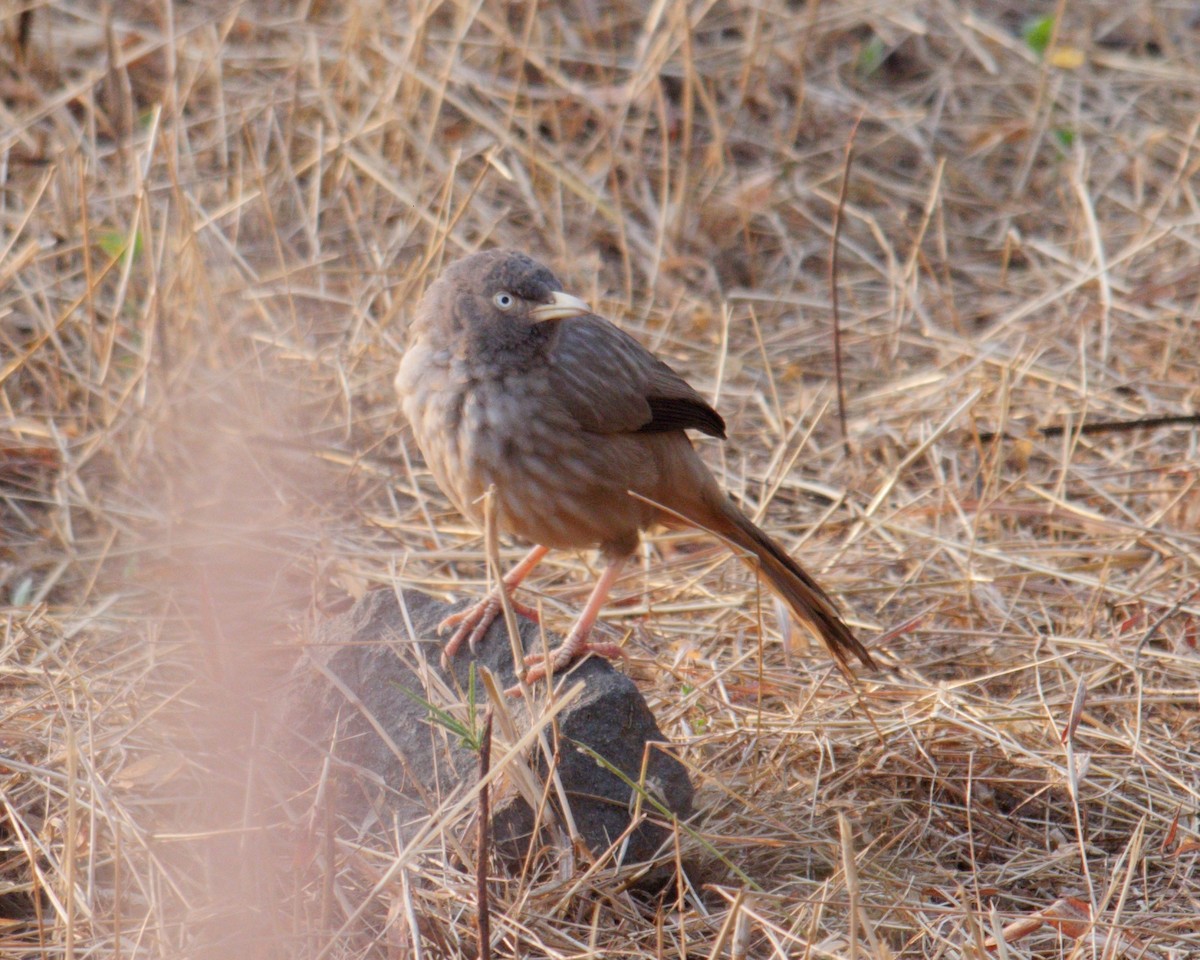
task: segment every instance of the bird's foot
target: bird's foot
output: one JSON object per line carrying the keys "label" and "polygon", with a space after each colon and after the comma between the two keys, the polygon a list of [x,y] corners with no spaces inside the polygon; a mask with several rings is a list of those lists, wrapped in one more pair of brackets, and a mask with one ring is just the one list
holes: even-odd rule
{"label": "bird's foot", "polygon": [[[439,635],[452,628],[456,628],[444,646],[441,659],[443,668],[449,670],[449,663],[465,640],[473,655],[477,646],[503,608],[499,590],[493,590],[480,601],[443,619],[437,628]],[[534,622],[539,622],[538,611],[512,599],[510,591],[509,599],[515,613]]]}
{"label": "bird's foot", "polygon": [[[524,662],[527,669],[524,679],[526,684],[531,684],[546,677],[551,673],[557,674],[577,661],[581,661],[590,656],[601,656],[611,660],[619,658],[628,661],[629,655],[621,645],[616,643],[592,643],[581,637],[576,637],[574,631],[559,647],[550,651],[548,655],[534,654],[526,657]],[[512,686],[505,693],[510,696],[520,695],[520,686]]]}

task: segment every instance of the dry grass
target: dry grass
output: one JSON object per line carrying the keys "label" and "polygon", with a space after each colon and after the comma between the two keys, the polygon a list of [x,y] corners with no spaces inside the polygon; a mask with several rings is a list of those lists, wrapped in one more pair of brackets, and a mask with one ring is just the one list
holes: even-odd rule
{"label": "dry grass", "polygon": [[[1200,435],[1195,426],[1081,434],[1079,424],[1194,413],[1200,401],[1200,29],[1192,3],[1064,2],[1056,53],[1043,62],[1019,35],[1031,4],[958,2],[545,4],[135,0],[104,7],[89,0],[12,0],[1,9],[0,152],[0,955],[18,957],[277,956],[456,955],[473,949],[472,867],[445,858],[461,823],[448,823],[417,850],[316,843],[301,824],[283,867],[258,855],[262,798],[247,786],[270,684],[322,614],[347,594],[395,581],[461,594],[481,589],[481,542],[436,492],[399,423],[389,385],[413,302],[444,260],[487,244],[525,247],[717,398],[732,440],[702,448],[727,485],[837,593],[886,669],[850,688],[819,655],[785,654],[750,577],[700,538],[655,538],[606,616],[629,639],[639,683],[700,784],[704,836],[758,885],[727,875],[648,907],[623,894],[608,865],[576,861],[493,884],[494,954],[559,957],[1200,957]],[[833,391],[828,247],[850,129],[861,115],[840,238],[840,291],[850,443],[843,452]],[[585,596],[587,559],[559,555],[530,586],[559,628]]]}

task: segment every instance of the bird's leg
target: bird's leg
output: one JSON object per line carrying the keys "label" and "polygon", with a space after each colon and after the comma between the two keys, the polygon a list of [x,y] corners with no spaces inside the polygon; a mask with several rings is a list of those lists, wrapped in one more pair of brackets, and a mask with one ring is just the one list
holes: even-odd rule
{"label": "bird's leg", "polygon": [[[452,627],[457,628],[444,646],[442,656],[442,666],[448,669],[449,660],[454,657],[465,639],[472,652],[502,609],[500,590],[504,590],[511,599],[512,594],[548,551],[548,547],[537,545],[502,579],[501,585],[475,604],[442,620],[438,627],[439,634]],[[536,610],[512,600],[514,610],[519,614],[536,622],[538,618]]]}
{"label": "bird's leg", "polygon": [[[618,578],[627,559],[623,556],[609,561],[592,592],[578,620],[562,644],[548,654],[550,667],[556,672],[566,667],[576,660],[594,654],[609,658],[626,657],[626,653],[620,645],[612,643],[589,643],[588,637],[613,585]],[[546,658],[539,653],[526,658],[525,663],[529,668],[525,678],[528,684],[546,676],[548,671]],[[512,688],[507,693],[519,692],[518,688]]]}

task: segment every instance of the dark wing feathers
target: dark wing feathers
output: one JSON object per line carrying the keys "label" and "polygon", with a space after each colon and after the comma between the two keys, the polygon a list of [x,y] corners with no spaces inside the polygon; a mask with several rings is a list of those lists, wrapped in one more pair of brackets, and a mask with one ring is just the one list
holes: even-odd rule
{"label": "dark wing feathers", "polygon": [[638,432],[650,433],[668,431],[678,429],[695,429],[720,439],[726,439],[724,418],[704,401],[677,397],[651,396],[647,398],[651,413],[651,419],[638,428]]}
{"label": "dark wing feathers", "polygon": [[591,315],[558,321],[557,336],[549,352],[551,377],[556,397],[584,429],[595,433],[658,432],[680,429],[696,429],[713,436],[725,438],[725,421],[685,380],[628,334],[598,316]]}

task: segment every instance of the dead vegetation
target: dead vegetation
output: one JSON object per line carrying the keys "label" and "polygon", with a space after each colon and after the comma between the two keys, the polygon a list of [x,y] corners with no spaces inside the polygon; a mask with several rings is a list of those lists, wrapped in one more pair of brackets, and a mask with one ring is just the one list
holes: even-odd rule
{"label": "dead vegetation", "polygon": [[[1186,423],[1086,432],[1080,427],[1196,414],[1200,395],[1200,26],[1192,3],[1062,2],[1052,36],[1023,35],[1032,6],[1015,2],[528,4],[286,2],[27,0],[1,8],[0,186],[0,955],[39,957],[470,955],[474,950],[474,866],[446,855],[471,808],[415,850],[335,843],[319,824],[296,824],[286,865],[264,856],[249,770],[271,684],[318,619],[349,595],[396,581],[448,593],[482,589],[481,540],[446,506],[406,442],[389,386],[412,304],[443,261],[483,245],[519,246],[550,262],[570,286],[684,370],[727,416],[731,441],[703,449],[726,483],[840,598],[884,669],[850,687],[800,641],[788,652],[743,569],[704,539],[661,536],[619,586],[605,619],[629,644],[638,680],[701,787],[702,835],[754,882],[726,872],[648,905],[623,894],[610,865],[571,858],[491,885],[493,956],[1200,957],[1200,430]],[[850,133],[857,121],[837,271],[850,453],[844,452],[833,390],[830,237]],[[587,591],[586,559],[558,555],[529,586],[554,627],[564,627]]]}

